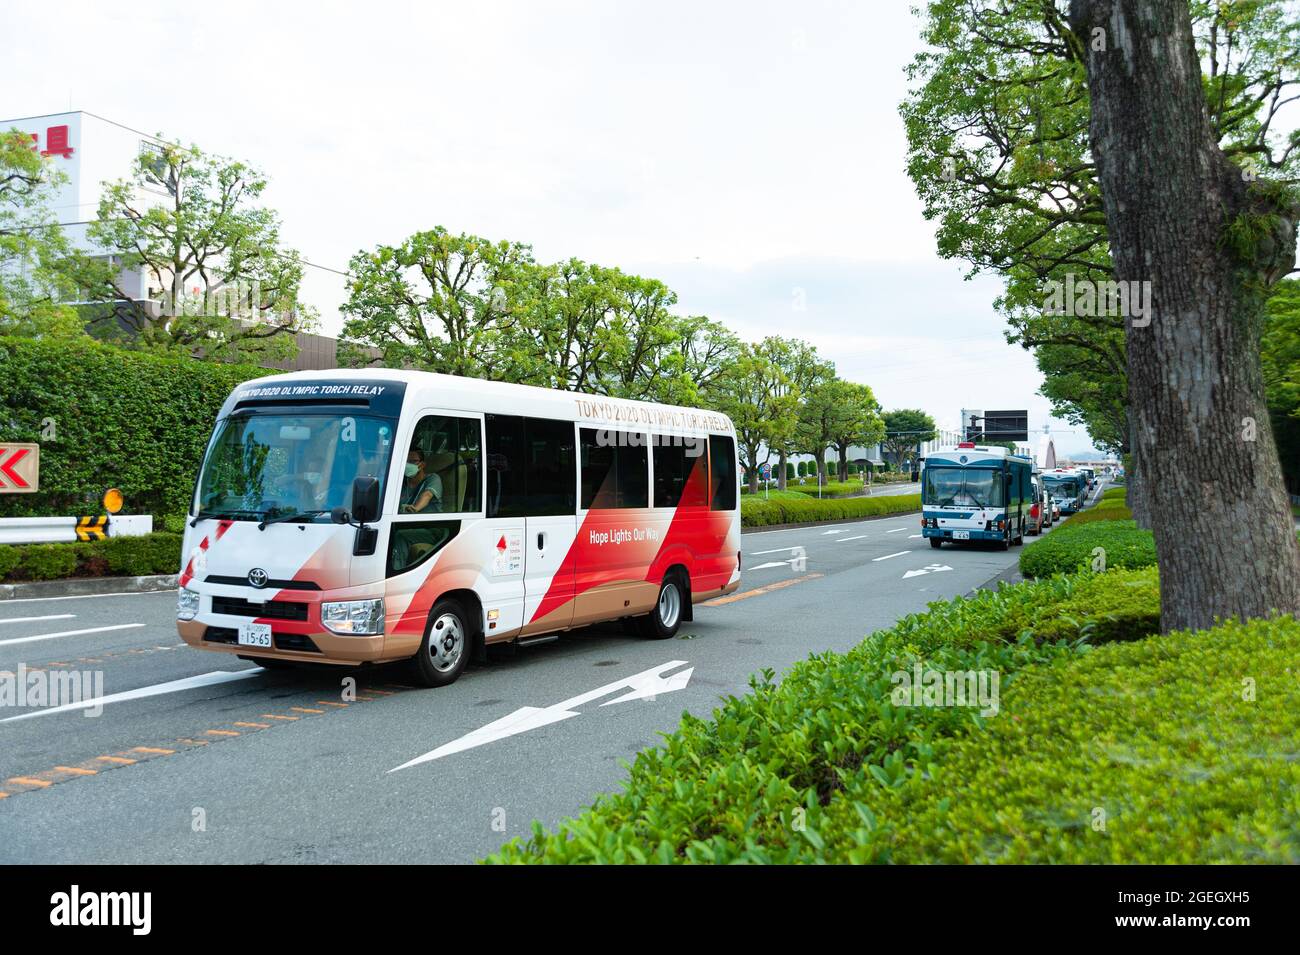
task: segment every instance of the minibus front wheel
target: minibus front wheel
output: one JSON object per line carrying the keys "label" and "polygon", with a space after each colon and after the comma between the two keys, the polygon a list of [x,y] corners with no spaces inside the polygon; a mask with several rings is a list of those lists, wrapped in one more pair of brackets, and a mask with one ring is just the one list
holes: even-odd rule
{"label": "minibus front wheel", "polygon": [[447,685],[455,681],[464,670],[472,650],[473,633],[468,615],[460,602],[448,597],[438,601],[431,612],[425,634],[418,652],[414,658],[415,677],[425,686],[435,687]]}

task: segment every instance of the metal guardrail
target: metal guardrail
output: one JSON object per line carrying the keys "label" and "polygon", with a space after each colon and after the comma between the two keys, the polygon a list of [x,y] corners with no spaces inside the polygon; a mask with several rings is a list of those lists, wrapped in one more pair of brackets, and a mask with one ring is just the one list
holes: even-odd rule
{"label": "metal guardrail", "polygon": [[[0,544],[15,544],[74,542],[97,535],[85,533],[87,528],[98,527],[98,518],[83,518],[72,516],[53,517],[28,517],[0,518]],[[108,537],[140,536],[153,532],[153,519],[151,515],[115,515],[108,519],[105,530]],[[79,524],[84,532],[78,535]]]}

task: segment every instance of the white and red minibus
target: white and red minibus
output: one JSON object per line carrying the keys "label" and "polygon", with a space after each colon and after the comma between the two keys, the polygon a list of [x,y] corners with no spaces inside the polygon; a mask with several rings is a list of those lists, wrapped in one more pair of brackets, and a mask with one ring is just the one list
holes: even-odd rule
{"label": "white and red minibus", "polygon": [[305,661],[353,665],[411,659],[417,678],[429,686],[451,683],[486,644],[533,639],[601,621],[628,618],[648,638],[670,638],[692,614],[692,605],[738,588],[741,558],[738,469],[733,424],[716,412],[419,372],[368,369],[281,374],[241,383],[224,403],[206,451],[187,522],[178,599],[178,632],[192,647],[235,654],[268,667]]}

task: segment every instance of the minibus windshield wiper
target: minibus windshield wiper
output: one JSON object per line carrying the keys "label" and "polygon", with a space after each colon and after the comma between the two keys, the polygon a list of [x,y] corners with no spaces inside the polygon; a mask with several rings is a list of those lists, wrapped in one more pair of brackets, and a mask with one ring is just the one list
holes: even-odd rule
{"label": "minibus windshield wiper", "polygon": [[258,525],[258,530],[263,530],[269,525],[283,522],[306,521],[330,512],[326,510],[311,510],[307,511],[291,511],[282,515],[272,517],[269,513],[264,517]]}
{"label": "minibus windshield wiper", "polygon": [[195,516],[190,524],[191,527],[195,526],[199,520],[210,519],[236,519],[240,517],[253,518],[260,518],[264,516],[262,511],[249,509],[225,509],[209,511],[201,509]]}

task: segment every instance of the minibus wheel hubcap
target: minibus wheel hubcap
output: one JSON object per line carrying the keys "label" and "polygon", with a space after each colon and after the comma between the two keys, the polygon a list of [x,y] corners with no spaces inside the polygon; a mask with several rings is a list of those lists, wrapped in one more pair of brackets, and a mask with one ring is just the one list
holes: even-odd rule
{"label": "minibus wheel hubcap", "polygon": [[676,624],[680,608],[680,594],[675,584],[669,583],[664,585],[658,604],[659,618],[664,627],[670,629]]}
{"label": "minibus wheel hubcap", "polygon": [[464,647],[464,631],[458,618],[452,614],[444,614],[436,620],[429,641],[429,650],[434,667],[440,671],[451,670],[456,664]]}

